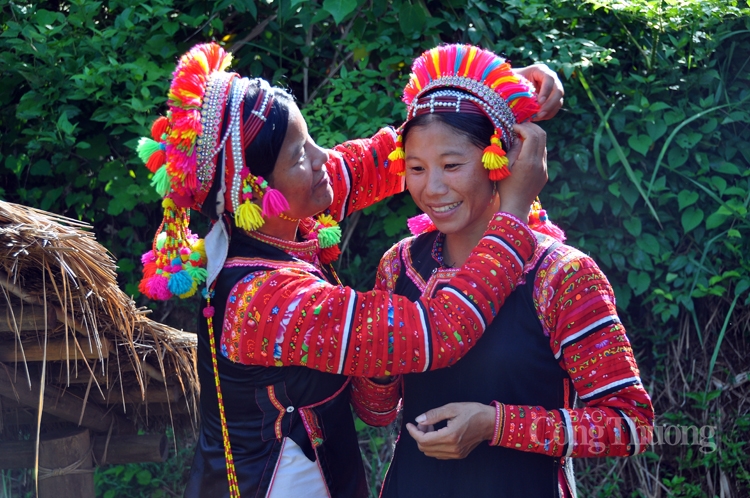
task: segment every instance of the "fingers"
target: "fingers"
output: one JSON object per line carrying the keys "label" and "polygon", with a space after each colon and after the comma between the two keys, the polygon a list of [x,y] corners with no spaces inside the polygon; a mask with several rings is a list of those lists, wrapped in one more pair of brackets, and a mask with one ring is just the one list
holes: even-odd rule
{"label": "fingers", "polygon": [[557,74],[544,64],[536,64],[523,69],[521,74],[533,83],[537,91],[537,99],[541,107],[537,114],[531,119],[535,121],[545,120],[554,117],[563,105],[564,88]]}
{"label": "fingers", "polygon": [[437,408],[432,409],[414,419],[420,425],[433,425],[445,420],[452,418],[455,416],[452,404],[448,404]]}
{"label": "fingers", "polygon": [[500,196],[500,210],[514,215],[523,220],[527,220],[530,206],[547,181],[546,152],[546,133],[538,125],[531,123],[516,124],[513,129],[518,137],[508,154],[511,176],[499,182],[498,189]]}

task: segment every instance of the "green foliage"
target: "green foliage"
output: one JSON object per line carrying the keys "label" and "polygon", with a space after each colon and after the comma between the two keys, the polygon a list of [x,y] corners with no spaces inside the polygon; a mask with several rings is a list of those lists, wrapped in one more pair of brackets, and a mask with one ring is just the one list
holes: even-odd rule
{"label": "green foliage", "polygon": [[[677,496],[717,495],[723,478],[739,496],[750,491],[744,442],[750,440],[747,408],[737,402],[742,387],[716,388],[750,367],[742,352],[746,343],[750,280],[748,208],[750,204],[750,26],[747,3],[733,0],[589,0],[443,0],[319,0],[176,2],[169,0],[124,1],[0,2],[0,158],[2,198],[90,221],[100,239],[119,258],[121,284],[136,297],[140,254],[146,249],[162,215],[147,172],[135,154],[136,141],[164,106],[169,77],[177,56],[196,42],[216,39],[234,52],[236,71],[262,77],[291,88],[308,121],[311,133],[323,146],[370,134],[386,124],[400,124],[404,111],[399,99],[413,57],[439,42],[472,42],[507,54],[517,66],[541,60],[557,70],[566,84],[566,108],[553,120],[542,124],[548,134],[550,182],[541,197],[551,217],[567,230],[570,243],[593,256],[608,275],[617,295],[617,304],[635,348],[644,380],[657,402],[657,422],[714,425],[720,429],[718,452],[702,453],[691,447],[655,447],[651,453],[633,461],[578,464],[582,496],[627,496],[661,486]],[[343,280],[361,289],[371,287],[378,259],[391,244],[406,234],[405,219],[417,212],[408,194],[382,201],[344,224],[344,253],[338,268]],[[176,324],[195,330],[191,311],[168,303],[159,310]],[[659,483],[645,484],[636,468],[647,468]],[[123,480],[131,471],[124,469],[106,476]],[[362,432],[370,442],[385,436]],[[137,482],[138,469],[127,482]]]}
{"label": "green foliage", "polygon": [[[102,498],[164,498],[174,496],[182,496],[193,455],[195,449],[193,444],[184,445],[187,440],[180,440],[180,445],[176,452],[172,452],[165,463],[134,463],[99,467],[94,474],[94,480],[96,496]],[[168,430],[168,436],[173,444],[173,433]]]}

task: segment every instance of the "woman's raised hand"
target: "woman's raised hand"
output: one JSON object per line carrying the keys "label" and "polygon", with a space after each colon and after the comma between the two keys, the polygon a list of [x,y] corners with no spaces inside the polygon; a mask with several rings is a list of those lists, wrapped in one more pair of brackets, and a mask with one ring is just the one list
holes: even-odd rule
{"label": "woman's raised hand", "polygon": [[562,84],[557,74],[544,64],[536,64],[526,67],[513,69],[514,71],[530,81],[536,89],[538,101],[540,105],[540,109],[532,119],[534,121],[539,121],[549,119],[555,116],[563,105],[564,89]]}
{"label": "woman's raised hand", "polygon": [[542,128],[532,123],[515,124],[513,130],[519,137],[507,153],[511,175],[498,183],[498,190],[500,197],[500,211],[507,212],[516,216],[527,223],[531,204],[537,197],[548,180],[547,167],[546,134]]}

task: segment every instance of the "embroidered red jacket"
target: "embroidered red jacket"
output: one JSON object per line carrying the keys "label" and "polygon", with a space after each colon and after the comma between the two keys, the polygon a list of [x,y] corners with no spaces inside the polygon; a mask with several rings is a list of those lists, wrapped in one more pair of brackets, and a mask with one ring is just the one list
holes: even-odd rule
{"label": "embroidered red jacket", "polygon": [[[504,423],[499,445],[554,456],[590,457],[595,456],[625,456],[644,452],[650,443],[654,414],[650,398],[642,384],[631,346],[616,310],[613,289],[592,258],[569,246],[560,245],[548,253],[540,265],[534,281],[533,297],[538,316],[553,353],[569,376],[579,399],[585,404],[584,408],[562,407],[550,410],[537,406],[504,405]],[[395,419],[400,384],[395,382],[377,394],[381,402],[369,408],[371,396],[366,399],[359,394],[365,390],[353,390],[353,407],[366,406],[361,416],[385,426]],[[385,254],[379,267],[375,288],[381,290],[393,289],[402,272],[400,253],[404,254],[413,238],[408,238],[397,244]],[[539,235],[541,240],[528,267],[533,269],[555,240]],[[573,444],[544,445],[545,441],[573,441]],[[525,420],[534,422],[533,430],[523,426],[522,413]],[[429,281],[424,283],[425,291],[435,284]],[[380,416],[368,414],[376,411]]]}
{"label": "embroidered red jacket", "polygon": [[[251,272],[235,286],[229,296],[222,326],[221,351],[228,359],[242,364],[266,366],[304,366],[322,371],[353,376],[380,376],[445,367],[460,359],[476,342],[523,274],[525,265],[533,256],[536,240],[528,226],[509,215],[498,213],[491,222],[485,235],[466,263],[446,287],[433,297],[414,302],[386,291],[359,292],[327,282],[315,264],[301,261],[290,264],[278,261],[254,262],[265,269]],[[333,184],[335,200],[330,213],[337,219],[402,190],[403,180],[387,172],[387,151],[393,148],[393,134],[385,131],[368,140],[355,140],[335,148],[327,167]]]}

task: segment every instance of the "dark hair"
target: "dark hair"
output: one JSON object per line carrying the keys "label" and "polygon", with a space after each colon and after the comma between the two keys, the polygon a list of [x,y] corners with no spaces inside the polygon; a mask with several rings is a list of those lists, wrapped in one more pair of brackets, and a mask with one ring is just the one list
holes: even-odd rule
{"label": "dark hair", "polygon": [[[261,128],[257,136],[245,150],[246,163],[253,175],[268,177],[272,172],[279,155],[288,127],[290,106],[294,103],[293,97],[281,87],[272,87],[273,103],[266,121]],[[254,84],[248,90],[245,99],[243,114],[243,123],[249,118],[258,96],[260,85]]]}
{"label": "dark hair", "polygon": [[[245,156],[246,164],[253,175],[268,177],[272,173],[285,139],[289,121],[290,108],[295,99],[283,88],[273,86],[271,90],[274,99],[268,117],[255,138],[245,150]],[[253,79],[245,95],[242,120],[243,124],[249,118],[258,98],[260,90],[260,79]],[[218,218],[215,207],[217,194],[222,182],[215,176],[213,183],[201,210],[205,214],[214,220]],[[229,108],[231,101],[226,102],[227,109],[224,113],[220,137],[224,137],[227,132],[229,121]],[[220,164],[223,159],[223,150],[216,160]],[[232,84],[236,84],[239,80],[235,79]],[[214,202],[207,201],[212,198]]]}
{"label": "dark hair", "polygon": [[[465,136],[475,145],[483,149],[490,144],[490,139],[495,130],[494,126],[488,117],[484,114],[477,113],[437,112],[439,113],[423,114],[419,115],[407,122],[402,131],[402,139],[405,147],[409,131],[414,127],[425,126],[435,121],[443,123],[451,127],[457,132]],[[428,96],[431,92],[424,96]]]}

